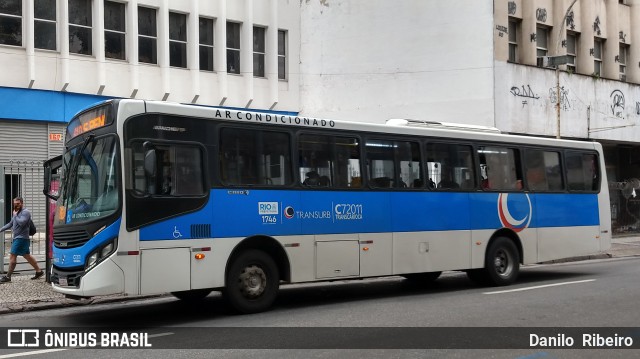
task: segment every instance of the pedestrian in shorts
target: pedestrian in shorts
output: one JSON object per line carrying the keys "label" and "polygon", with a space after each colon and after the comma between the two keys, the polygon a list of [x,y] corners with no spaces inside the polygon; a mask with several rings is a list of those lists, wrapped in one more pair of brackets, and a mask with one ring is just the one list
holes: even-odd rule
{"label": "pedestrian in shorts", "polygon": [[31,220],[31,214],[29,210],[25,208],[21,197],[16,197],[13,201],[13,213],[11,221],[0,229],[0,234],[11,227],[13,239],[10,255],[10,260],[9,269],[7,275],[0,278],[0,283],[11,282],[11,277],[15,269],[17,261],[17,256],[23,256],[31,266],[35,269],[36,273],[31,279],[34,280],[43,276],[44,272],[39,267],[34,257],[30,255],[29,247],[30,245],[29,232]]}

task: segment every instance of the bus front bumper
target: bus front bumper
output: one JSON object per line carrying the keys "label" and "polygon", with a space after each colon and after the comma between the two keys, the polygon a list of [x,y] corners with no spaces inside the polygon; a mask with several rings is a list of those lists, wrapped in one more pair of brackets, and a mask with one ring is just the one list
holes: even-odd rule
{"label": "bus front bumper", "polygon": [[124,292],[124,274],[121,268],[109,258],[100,263],[88,272],[67,272],[54,268],[52,272],[51,280],[54,291],[73,297],[89,297],[116,294],[120,294]]}

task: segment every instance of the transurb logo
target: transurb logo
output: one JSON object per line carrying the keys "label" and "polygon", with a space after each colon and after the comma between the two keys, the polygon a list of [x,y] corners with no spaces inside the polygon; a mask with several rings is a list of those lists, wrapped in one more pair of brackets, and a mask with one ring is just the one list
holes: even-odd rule
{"label": "transurb logo", "polygon": [[503,227],[511,229],[518,233],[528,227],[531,221],[532,213],[532,206],[528,194],[514,193],[510,194],[506,193],[501,193],[498,197],[498,217]]}

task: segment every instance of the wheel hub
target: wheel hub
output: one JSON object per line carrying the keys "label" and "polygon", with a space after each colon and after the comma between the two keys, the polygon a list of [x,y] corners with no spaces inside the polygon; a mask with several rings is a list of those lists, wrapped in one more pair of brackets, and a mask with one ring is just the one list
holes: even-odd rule
{"label": "wheel hub", "polygon": [[267,280],[266,275],[263,269],[255,265],[253,265],[245,268],[240,275],[239,280],[239,284],[241,293],[247,298],[256,298],[263,294],[266,287]]}

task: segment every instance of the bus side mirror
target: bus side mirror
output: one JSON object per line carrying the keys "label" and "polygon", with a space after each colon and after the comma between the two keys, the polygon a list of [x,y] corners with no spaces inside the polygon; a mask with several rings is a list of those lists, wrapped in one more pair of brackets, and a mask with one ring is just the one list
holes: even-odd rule
{"label": "bus side mirror", "polygon": [[157,168],[156,151],[155,149],[150,149],[145,152],[144,159],[144,168],[145,174],[149,177],[155,177]]}

